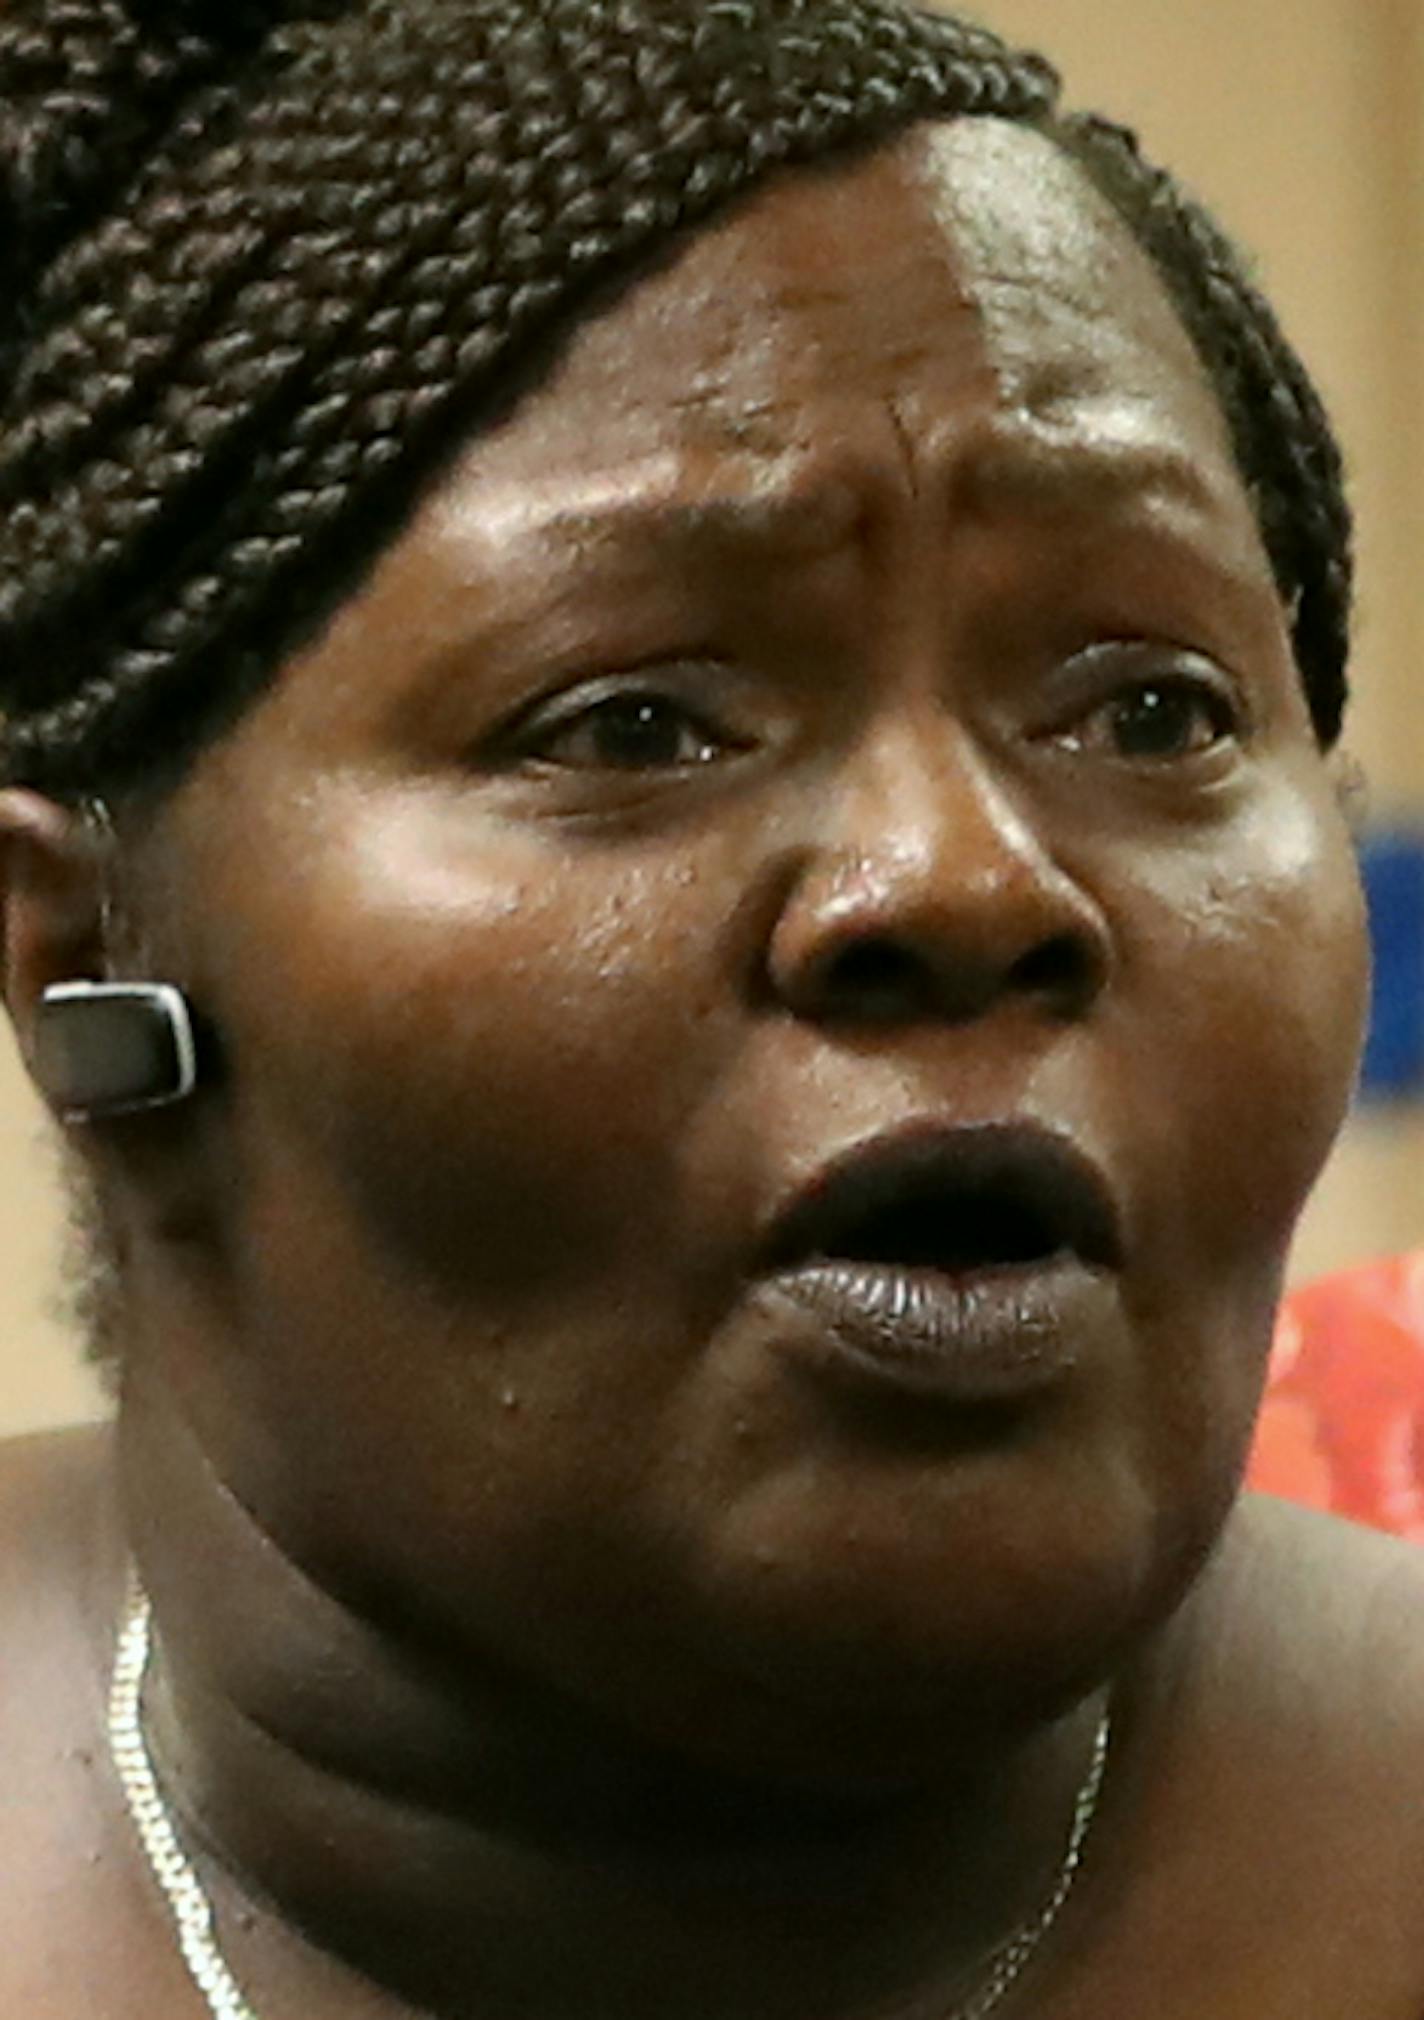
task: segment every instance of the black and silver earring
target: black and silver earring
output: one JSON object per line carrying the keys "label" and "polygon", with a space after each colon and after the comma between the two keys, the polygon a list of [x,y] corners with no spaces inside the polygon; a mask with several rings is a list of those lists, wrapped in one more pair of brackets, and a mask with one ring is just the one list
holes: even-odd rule
{"label": "black and silver earring", "polygon": [[[76,979],[45,988],[37,1011],[31,1051],[31,1069],[42,1094],[66,1120],[97,1120],[170,1105],[188,1098],[198,1082],[198,1056],[193,1017],[184,993],[176,985],[141,981]],[[80,804],[84,821],[106,853],[115,846],[114,824],[105,801],[90,797]],[[113,939],[113,909],[106,874],[101,894],[101,931],[106,947]]]}
{"label": "black and silver earring", "polygon": [[168,1105],[187,1099],[197,1085],[197,1048],[191,1011],[183,992],[173,984],[140,982],[97,982],[81,980],[52,985],[43,992],[35,1023],[31,1064],[37,1084],[49,1102],[68,1120],[95,1120]]}

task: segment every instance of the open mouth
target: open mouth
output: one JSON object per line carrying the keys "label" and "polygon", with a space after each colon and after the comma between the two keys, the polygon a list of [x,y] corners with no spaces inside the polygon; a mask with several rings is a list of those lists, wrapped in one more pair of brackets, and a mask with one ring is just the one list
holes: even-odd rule
{"label": "open mouth", "polygon": [[1050,1219],[1033,1202],[1015,1197],[1011,1191],[989,1189],[965,1196],[951,1192],[913,1196],[900,1205],[876,1211],[848,1227],[834,1249],[822,1251],[824,1256],[957,1273],[1045,1261],[1064,1246]]}
{"label": "open mouth", "polygon": [[900,1135],[854,1151],[814,1179],[773,1226],[767,1264],[774,1274],[824,1262],[850,1262],[957,1276],[1046,1266],[1067,1256],[1097,1270],[1117,1267],[1122,1258],[1117,1210],[1102,1177],[1070,1144],[1035,1127],[1007,1125]]}

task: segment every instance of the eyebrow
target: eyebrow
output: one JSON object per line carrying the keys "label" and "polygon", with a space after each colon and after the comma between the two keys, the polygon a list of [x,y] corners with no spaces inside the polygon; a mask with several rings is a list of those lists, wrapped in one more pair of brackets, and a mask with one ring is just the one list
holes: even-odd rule
{"label": "eyebrow", "polygon": [[[593,554],[601,546],[642,541],[672,550],[700,543],[768,553],[782,560],[814,560],[839,549],[873,513],[875,495],[885,496],[885,468],[862,458],[835,458],[790,451],[739,458],[746,477],[728,482],[725,474],[698,493],[691,460],[673,451],[589,479],[572,489],[564,479],[535,494],[515,485],[506,506],[488,498],[475,505],[470,517],[482,534],[520,533],[546,544]],[[984,519],[1078,515],[1110,518],[1129,506],[1158,504],[1185,509],[1191,517],[1214,517],[1225,503],[1220,475],[1155,430],[1127,427],[1094,442],[1041,417],[1022,417],[984,432],[967,454],[954,456],[944,476],[956,509]]]}
{"label": "eyebrow", "polygon": [[748,481],[711,487],[703,494],[689,487],[687,469],[661,459],[651,480],[638,487],[638,469],[596,480],[571,498],[563,484],[544,511],[524,509],[518,514],[531,536],[577,548],[590,548],[612,540],[641,538],[672,546],[707,540],[731,546],[769,548],[790,558],[831,551],[850,535],[865,512],[863,491],[850,476],[823,471],[809,478],[803,462],[789,468],[790,459],[751,465]]}
{"label": "eyebrow", "polygon": [[1125,430],[1091,443],[1070,439],[1067,430],[1037,418],[1025,422],[1010,435],[991,437],[955,477],[959,497],[988,516],[1059,514],[1067,510],[1100,512],[1105,516],[1137,503],[1163,503],[1210,515],[1225,503],[1220,474],[1166,439],[1142,430]]}

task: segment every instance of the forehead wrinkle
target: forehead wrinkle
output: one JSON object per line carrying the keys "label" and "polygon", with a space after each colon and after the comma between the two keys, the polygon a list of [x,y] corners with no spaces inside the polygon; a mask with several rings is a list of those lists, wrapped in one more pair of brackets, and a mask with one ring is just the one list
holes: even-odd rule
{"label": "forehead wrinkle", "polygon": [[703,452],[728,452],[753,457],[770,464],[780,464],[786,457],[796,430],[787,403],[766,397],[729,399],[726,385],[710,379],[707,383],[696,383],[674,396],[668,410],[681,423],[688,425],[696,448]]}

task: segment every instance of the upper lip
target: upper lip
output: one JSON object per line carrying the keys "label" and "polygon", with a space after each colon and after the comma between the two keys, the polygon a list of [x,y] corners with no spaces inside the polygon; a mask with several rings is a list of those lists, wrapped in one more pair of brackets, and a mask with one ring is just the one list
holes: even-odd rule
{"label": "upper lip", "polygon": [[862,1260],[963,1272],[979,1268],[1039,1262],[1067,1250],[1092,1267],[1117,1268],[1122,1262],[1121,1218],[1110,1185],[1094,1163],[1071,1140],[1038,1124],[1011,1122],[952,1127],[914,1126],[872,1139],[831,1160],[805,1183],[771,1222],[763,1257],[764,1273],[778,1273],[819,1260]]}

